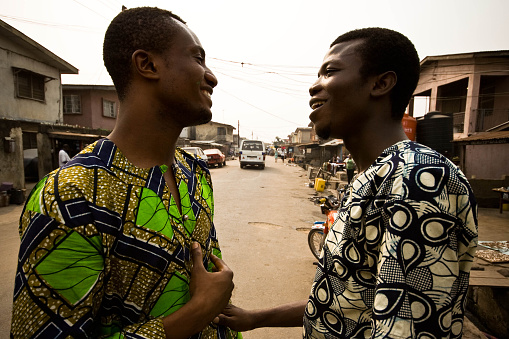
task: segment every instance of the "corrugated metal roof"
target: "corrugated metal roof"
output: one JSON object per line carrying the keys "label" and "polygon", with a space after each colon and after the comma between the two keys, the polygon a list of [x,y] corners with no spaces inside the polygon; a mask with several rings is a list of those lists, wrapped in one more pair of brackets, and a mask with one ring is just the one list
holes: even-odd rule
{"label": "corrugated metal roof", "polygon": [[495,132],[480,132],[472,135],[468,137],[454,140],[452,141],[455,142],[468,143],[476,141],[489,141],[495,143],[499,143],[504,141],[509,142],[509,131],[497,131]]}
{"label": "corrugated metal roof", "polygon": [[343,140],[341,139],[333,139],[329,141],[320,145],[321,146],[323,147],[328,146],[334,146],[343,145]]}

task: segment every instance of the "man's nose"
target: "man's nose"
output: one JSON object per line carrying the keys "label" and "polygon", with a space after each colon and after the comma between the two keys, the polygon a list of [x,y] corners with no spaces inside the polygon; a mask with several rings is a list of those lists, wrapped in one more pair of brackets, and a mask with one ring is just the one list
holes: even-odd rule
{"label": "man's nose", "polygon": [[212,71],[209,70],[205,72],[205,79],[207,83],[208,84],[212,87],[213,87],[217,86],[218,82],[217,78],[215,76],[212,72]]}
{"label": "man's nose", "polygon": [[317,79],[313,85],[309,88],[309,92],[310,96],[313,96],[318,93],[321,89],[321,84],[320,79]]}

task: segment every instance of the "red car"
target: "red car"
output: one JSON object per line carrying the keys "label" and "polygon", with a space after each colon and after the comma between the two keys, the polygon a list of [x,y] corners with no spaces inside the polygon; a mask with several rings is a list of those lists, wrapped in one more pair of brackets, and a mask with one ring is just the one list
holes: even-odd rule
{"label": "red car", "polygon": [[208,159],[208,166],[211,167],[215,165],[219,166],[217,167],[223,167],[221,166],[226,165],[226,161],[225,156],[219,149],[205,149],[204,152]]}

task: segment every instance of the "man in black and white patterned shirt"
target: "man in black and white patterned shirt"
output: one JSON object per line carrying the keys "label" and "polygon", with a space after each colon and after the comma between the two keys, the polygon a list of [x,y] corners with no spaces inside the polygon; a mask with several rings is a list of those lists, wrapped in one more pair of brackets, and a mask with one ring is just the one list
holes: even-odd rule
{"label": "man in black and white patterned shirt", "polygon": [[395,31],[379,28],[368,28],[349,32],[334,40],[318,73],[318,79],[310,88],[311,119],[315,125],[316,133],[323,138],[342,138],[347,149],[351,152],[358,170],[342,201],[338,217],[326,239],[309,299],[269,309],[248,311],[229,305],[219,320],[237,330],[248,330],[259,327],[276,326],[300,326],[304,317],[303,334],[304,338],[459,338],[462,334],[465,302],[470,270],[477,243],[477,206],[471,189],[463,173],[449,160],[432,149],[408,140],[401,125],[402,117],[418,81],[420,68],[417,52],[408,38]]}

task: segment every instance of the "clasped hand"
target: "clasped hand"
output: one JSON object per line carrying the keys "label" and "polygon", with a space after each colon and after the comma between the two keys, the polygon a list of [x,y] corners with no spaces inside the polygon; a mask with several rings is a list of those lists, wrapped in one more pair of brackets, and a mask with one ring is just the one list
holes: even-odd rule
{"label": "clasped hand", "polygon": [[211,253],[210,259],[214,266],[214,272],[208,272],[203,265],[202,253],[200,245],[196,242],[191,245],[191,251],[193,263],[193,268],[191,272],[190,292],[193,302],[197,302],[210,317],[209,322],[211,321],[225,308],[229,301],[234,287],[232,270],[219,258]]}

